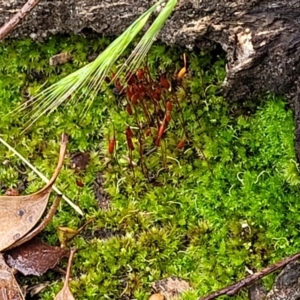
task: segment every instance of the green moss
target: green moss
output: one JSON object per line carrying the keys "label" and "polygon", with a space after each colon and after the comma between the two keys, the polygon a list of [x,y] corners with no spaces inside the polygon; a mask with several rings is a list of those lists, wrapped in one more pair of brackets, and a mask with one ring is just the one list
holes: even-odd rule
{"label": "green moss", "polygon": [[[299,250],[299,177],[293,145],[293,116],[283,100],[268,93],[259,103],[257,110],[251,115],[241,114],[237,117],[233,110],[239,111],[238,104],[230,105],[217,94],[225,74],[224,61],[220,56],[215,63],[209,54],[188,53],[189,72],[177,93],[182,113],[176,111],[172,116],[173,120],[164,138],[167,168],[162,170],[162,154],[160,150],[147,157],[147,166],[152,174],[156,174],[155,184],[149,183],[139,167],[132,171],[122,156],[128,155],[123,131],[127,124],[134,126],[134,122],[118,104],[112,92],[100,93],[83,119],[79,116],[84,107],[82,102],[58,108],[54,113],[39,120],[24,134],[20,135],[26,121],[26,113],[31,114],[31,108],[25,108],[24,113],[4,118],[7,113],[25,101],[26,93],[35,94],[46,80],[50,84],[86,63],[88,55],[102,50],[110,42],[104,39],[90,40],[73,37],[53,37],[44,44],[36,44],[28,40],[7,42],[0,45],[0,68],[1,136],[32,162],[41,171],[50,177],[55,167],[59,146],[60,135],[64,130],[70,137],[69,152],[86,151],[91,152],[91,161],[87,169],[79,174],[73,173],[68,158],[56,184],[86,212],[86,218],[94,217],[95,221],[84,234],[74,239],[73,244],[80,249],[75,257],[73,270],[75,278],[70,285],[77,299],[120,299],[121,294],[131,295],[137,299],[144,299],[151,293],[151,282],[173,275],[181,277],[190,282],[194,290],[186,294],[182,299],[193,299],[210,292],[245,276],[245,265],[258,269]],[[34,192],[44,184],[3,146],[0,146],[0,160],[1,164],[0,181],[2,187],[17,187],[20,181],[20,168],[28,179],[28,186],[24,193]],[[149,55],[148,64],[154,77],[165,71],[169,74],[176,74],[182,66],[181,49],[170,49],[158,44],[154,46]],[[50,225],[43,233],[43,238],[54,245],[58,243],[55,227],[60,226],[79,227],[84,221],[64,202]],[[111,210],[101,211],[93,193],[93,185],[97,172],[103,172],[105,179],[105,191],[112,197]],[[51,56],[62,51],[70,51],[74,57],[72,61],[60,66],[50,67],[48,61]],[[118,144],[115,158],[109,161],[107,151],[108,137],[113,119]],[[176,149],[178,139],[183,135],[182,116],[190,139],[183,150]],[[42,294],[41,299],[52,299],[62,285],[57,281]],[[105,239],[97,238],[97,234],[104,229],[116,234]],[[77,177],[84,183],[84,188],[76,185]],[[241,293],[236,299],[245,299],[247,294]],[[135,150],[133,160],[138,161],[139,155]]]}

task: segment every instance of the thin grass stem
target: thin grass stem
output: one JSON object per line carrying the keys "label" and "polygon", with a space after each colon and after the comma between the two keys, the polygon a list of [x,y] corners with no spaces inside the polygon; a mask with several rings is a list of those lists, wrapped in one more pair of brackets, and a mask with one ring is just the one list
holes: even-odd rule
{"label": "thin grass stem", "polygon": [[[27,160],[16,150],[5,141],[1,138],[0,137],[0,142],[4,145],[11,151],[19,158],[21,159],[23,163],[24,163],[35,173],[46,183],[50,182],[49,181],[49,179],[47,178],[36,168]],[[83,215],[83,211],[60,191],[54,184],[52,187],[52,188],[57,194],[62,195],[62,197],[78,214]]]}

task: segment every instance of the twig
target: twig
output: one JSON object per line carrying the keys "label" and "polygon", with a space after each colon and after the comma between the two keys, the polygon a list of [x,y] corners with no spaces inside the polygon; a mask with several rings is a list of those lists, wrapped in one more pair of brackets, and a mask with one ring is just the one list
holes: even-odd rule
{"label": "twig", "polygon": [[39,0],[28,0],[24,6],[6,23],[0,28],[0,40],[1,40],[9,34],[23,18],[25,18],[28,13],[41,1]]}
{"label": "twig", "polygon": [[204,297],[197,299],[200,300],[212,300],[218,297],[223,295],[232,296],[238,293],[241,289],[246,287],[252,284],[256,281],[262,278],[279,269],[284,267],[288,264],[300,258],[300,252],[297,253],[282,260],[274,264],[269,266],[264,269],[246,277],[243,279],[233,284],[227,286],[221,289],[211,293]]}

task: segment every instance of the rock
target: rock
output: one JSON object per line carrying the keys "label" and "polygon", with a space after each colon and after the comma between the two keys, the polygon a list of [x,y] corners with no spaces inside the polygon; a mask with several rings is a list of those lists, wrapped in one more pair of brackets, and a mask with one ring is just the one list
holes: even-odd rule
{"label": "rock", "polygon": [[[153,290],[157,293],[163,296],[164,296],[165,300],[170,300],[180,296],[183,293],[191,289],[191,288],[188,282],[182,279],[172,276],[167,278],[157,281],[152,284]],[[158,297],[157,300],[161,300]],[[153,298],[155,299],[150,299],[152,300],[157,299]]]}

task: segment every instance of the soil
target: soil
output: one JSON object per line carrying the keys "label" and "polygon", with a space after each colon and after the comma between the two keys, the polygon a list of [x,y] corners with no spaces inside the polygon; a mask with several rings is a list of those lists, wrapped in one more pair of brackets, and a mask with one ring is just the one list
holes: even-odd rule
{"label": "soil", "polygon": [[96,200],[98,201],[99,208],[103,210],[108,210],[110,206],[111,199],[109,195],[105,192],[103,187],[104,183],[104,178],[103,173],[99,172],[96,176],[96,177],[93,188]]}

